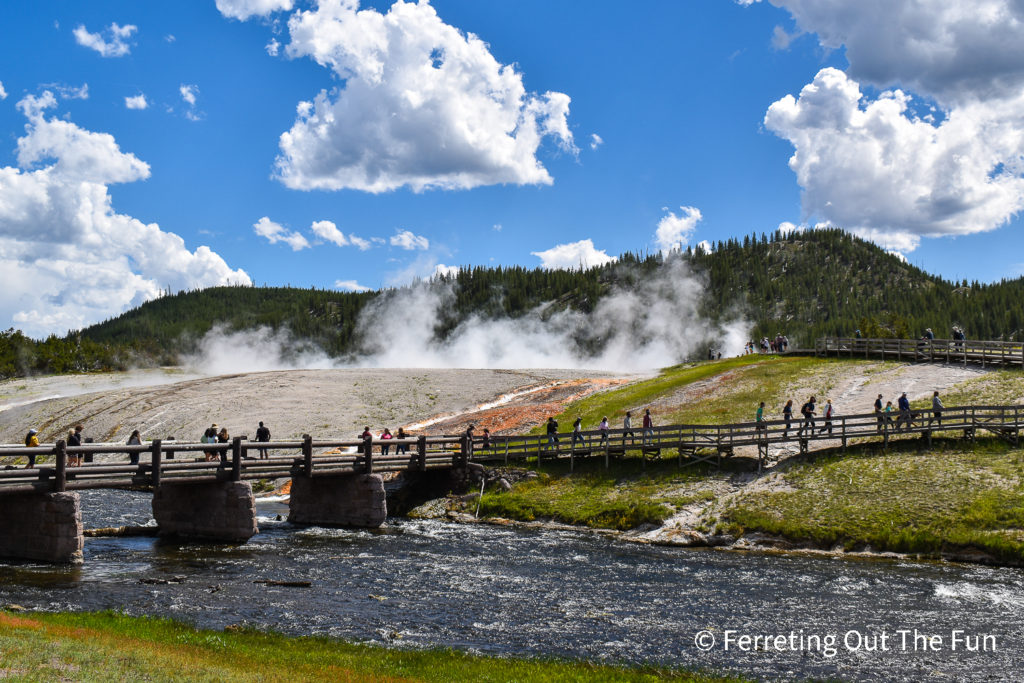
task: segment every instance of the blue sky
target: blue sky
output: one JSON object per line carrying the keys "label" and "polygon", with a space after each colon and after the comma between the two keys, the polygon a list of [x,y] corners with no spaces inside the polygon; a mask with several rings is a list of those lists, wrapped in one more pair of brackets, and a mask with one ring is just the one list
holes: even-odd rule
{"label": "blue sky", "polygon": [[644,3],[450,0],[405,4],[301,0],[197,0],[181,3],[108,2],[2,3],[0,78],[0,327],[15,326],[35,336],[74,329],[110,317],[161,292],[233,282],[343,289],[397,285],[455,266],[513,264],[553,267],[595,264],[626,251],[646,252],[776,230],[838,225],[904,254],[910,262],[947,277],[988,281],[1021,275],[1019,210],[1024,205],[1023,18],[1010,0],[938,1],[926,12],[910,0],[843,2],[839,0],[696,0]]}

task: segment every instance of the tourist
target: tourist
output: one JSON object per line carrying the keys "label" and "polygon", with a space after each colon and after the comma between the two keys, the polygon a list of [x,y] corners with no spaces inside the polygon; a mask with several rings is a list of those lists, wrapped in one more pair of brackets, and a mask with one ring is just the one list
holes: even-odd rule
{"label": "tourist", "polygon": [[605,415],[602,419],[599,425],[598,429],[601,435],[601,443],[606,445],[608,441],[609,427],[608,419]]}
{"label": "tourist", "polygon": [[788,438],[788,432],[791,428],[793,412],[793,403],[792,399],[788,399],[783,409],[783,417],[786,423],[783,435],[783,439]]}
{"label": "tourist", "polygon": [[808,436],[813,436],[815,424],[814,418],[816,407],[815,405],[816,397],[812,395],[809,399],[801,408],[801,413],[803,417],[803,421],[801,426],[797,433],[798,437],[803,435],[806,429]]}
{"label": "tourist", "polygon": [[[384,428],[384,429],[379,438],[383,441],[389,441],[394,438],[388,428]],[[389,453],[390,445],[386,443],[382,443],[381,450],[381,455],[388,455]]]}
{"label": "tourist", "polygon": [[[573,424],[573,428],[571,440],[571,447],[575,447],[577,442],[582,443],[584,440],[582,434],[582,427],[581,429],[582,419],[578,415]],[[627,421],[629,418],[629,414],[627,411]]]}
{"label": "tourist", "polygon": [[832,433],[832,420],[834,413],[831,399],[827,399],[826,406],[824,412],[824,424],[818,434],[823,434],[826,430],[831,437]]}
{"label": "tourist", "polygon": [[[32,428],[28,432],[25,438],[25,446],[31,448],[36,448],[40,446],[37,435],[38,433],[36,429]],[[26,469],[35,467],[36,454],[30,454],[27,456],[28,460]]]}
{"label": "tourist", "polygon": [[[256,441],[265,443],[271,441],[271,433],[261,420],[256,431]],[[269,455],[268,448],[258,448],[258,455],[259,459],[268,459]]]}
{"label": "tourist", "polygon": [[558,440],[557,436],[558,430],[558,424],[554,417],[549,417],[546,425],[547,443],[549,448],[557,448]]}
{"label": "tourist", "polygon": [[876,431],[881,432],[883,427],[883,418],[884,420],[883,411],[882,394],[878,394],[874,404],[874,411],[877,423]]}
{"label": "tourist", "polygon": [[635,444],[635,434],[632,429],[631,418],[631,412],[627,411],[624,418],[623,423],[623,427],[624,431],[623,436],[623,443],[625,444],[626,436],[631,437],[631,442]]}
{"label": "tourist", "polygon": [[885,407],[883,411],[884,415],[884,420],[886,428],[887,429],[891,428],[893,425],[892,413],[895,412],[891,401],[887,401]]}
{"label": "tourist", "polygon": [[643,441],[646,446],[653,441],[653,436],[654,432],[653,427],[653,422],[649,408],[645,409],[645,414],[643,418]]}
{"label": "tourist", "polygon": [[896,422],[896,431],[901,431],[903,424],[909,430],[912,425],[912,420],[911,407],[906,392],[903,392],[898,402],[899,415]]}
{"label": "tourist", "polygon": [[[76,448],[82,446],[83,442],[83,426],[80,424],[75,426],[73,430],[68,433],[67,446]],[[82,456],[80,453],[73,455],[69,454],[68,459],[69,466],[80,466],[82,462]]]}
{"label": "tourist", "polygon": [[[217,434],[217,444],[228,444],[230,441],[230,435],[225,426]],[[224,448],[219,451],[219,456],[222,464],[227,465],[227,448]]]}
{"label": "tourist", "polygon": [[491,436],[488,428],[484,428],[483,430],[481,446],[481,450],[486,450],[490,448],[491,444],[490,440]]}
{"label": "tourist", "polygon": [[[142,444],[141,438],[139,430],[134,430],[131,434],[127,442],[127,445],[132,446],[141,446]],[[139,462],[140,456],[139,452],[133,450],[128,453],[130,460],[130,464],[137,465]]]}
{"label": "tourist", "polygon": [[407,454],[408,450],[407,444],[400,442],[403,440],[409,438],[404,429],[405,428],[400,427],[395,435],[397,440],[400,441],[396,445],[396,454]]}
{"label": "tourist", "polygon": [[764,423],[764,414],[765,402],[761,401],[756,411],[755,421],[756,423],[755,427],[757,432],[761,432],[766,431],[766,426]]}
{"label": "tourist", "polygon": [[[200,442],[204,444],[213,444],[217,442],[216,429],[216,424],[214,424],[205,430]],[[216,456],[216,452],[213,450],[204,451],[205,461],[212,461]]]}
{"label": "tourist", "polygon": [[944,410],[944,406],[939,395],[939,391],[935,390],[933,394],[932,402],[933,418],[934,421],[941,425],[942,411]]}
{"label": "tourist", "polygon": [[360,436],[362,440],[362,445],[358,448],[357,452],[361,452],[368,457],[372,452],[372,439],[373,437],[371,432],[369,426],[364,426],[364,429]]}

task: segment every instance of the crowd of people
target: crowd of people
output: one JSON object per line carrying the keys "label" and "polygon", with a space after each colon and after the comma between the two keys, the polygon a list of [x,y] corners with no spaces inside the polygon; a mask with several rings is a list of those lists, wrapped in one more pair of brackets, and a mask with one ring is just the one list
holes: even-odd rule
{"label": "crowd of people", "polygon": [[779,333],[773,338],[763,337],[756,343],[752,340],[748,341],[744,346],[744,354],[747,355],[755,353],[783,353],[789,348],[789,341],[787,336]]}
{"label": "crowd of people", "polygon": [[[883,394],[878,394],[873,406],[873,411],[876,417],[878,433],[888,429],[899,432],[912,426],[914,416],[906,391],[898,397],[895,409],[891,400],[883,402]],[[818,434],[833,434],[833,420],[837,414],[831,399],[827,399],[820,416],[822,423],[818,426],[815,419],[819,417],[816,395],[812,395],[800,408],[799,426],[796,432],[796,437],[812,436],[818,428]],[[942,414],[945,409],[938,390],[933,391],[931,413],[928,424],[942,424]],[[783,407],[781,416],[785,423],[782,435],[783,439],[787,438],[794,422],[793,399],[788,399]],[[758,404],[755,415],[756,430],[766,432],[765,401]]]}

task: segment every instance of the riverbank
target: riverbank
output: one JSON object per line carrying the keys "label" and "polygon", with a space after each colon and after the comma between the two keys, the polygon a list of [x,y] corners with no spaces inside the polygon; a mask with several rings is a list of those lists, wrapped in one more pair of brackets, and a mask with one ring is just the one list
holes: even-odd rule
{"label": "riverbank", "polygon": [[144,680],[293,681],[297,680],[352,681],[638,681],[721,682],[747,680],[677,670],[615,667],[584,662],[489,657],[437,649],[412,651],[357,644],[323,637],[292,637],[241,627],[229,627],[222,631],[198,629],[166,619],[132,617],[112,612],[88,613],[48,613],[11,611],[0,611],[0,650],[3,654],[0,677],[32,680]]}

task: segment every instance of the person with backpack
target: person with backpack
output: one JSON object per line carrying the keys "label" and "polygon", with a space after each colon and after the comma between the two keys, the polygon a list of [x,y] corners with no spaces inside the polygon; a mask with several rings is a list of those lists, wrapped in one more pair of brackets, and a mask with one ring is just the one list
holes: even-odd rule
{"label": "person with backpack", "polygon": [[550,448],[557,448],[558,440],[557,436],[558,430],[558,424],[554,417],[549,417],[546,425],[547,443]]}
{"label": "person with backpack", "polygon": [[786,422],[783,435],[783,439],[788,438],[788,432],[791,427],[793,415],[793,403],[792,399],[788,399],[783,409],[783,418]]}
{"label": "person with backpack", "polygon": [[877,423],[876,429],[877,433],[882,431],[884,418],[883,413],[882,394],[878,394],[874,404],[874,411]]}
{"label": "person with backpack", "polygon": [[[271,439],[271,432],[264,424],[264,422],[260,421],[255,434],[257,442],[269,442]],[[259,459],[269,459],[269,454],[268,449],[264,448],[258,448],[258,455]]]}
{"label": "person with backpack", "polygon": [[812,395],[809,399],[801,408],[801,413],[803,417],[803,421],[801,426],[797,433],[798,437],[803,435],[806,429],[809,436],[813,436],[815,425],[814,417],[816,408],[815,404],[816,398]]}
{"label": "person with backpack", "polygon": [[903,392],[898,401],[898,405],[899,415],[896,422],[896,431],[901,431],[904,424],[906,425],[907,429],[911,428],[912,419],[911,408],[906,392]]}
{"label": "person with backpack", "polygon": [[824,412],[824,424],[819,433],[820,434],[825,433],[826,430],[831,437],[832,433],[832,420],[834,413],[833,407],[830,399],[828,399],[826,405]]}
{"label": "person with backpack", "polygon": [[[32,448],[36,448],[40,446],[37,435],[37,430],[33,428],[28,431],[24,441],[26,447]],[[28,460],[28,464],[26,465],[26,469],[33,468],[35,467],[36,454],[31,454],[27,456]]]}

